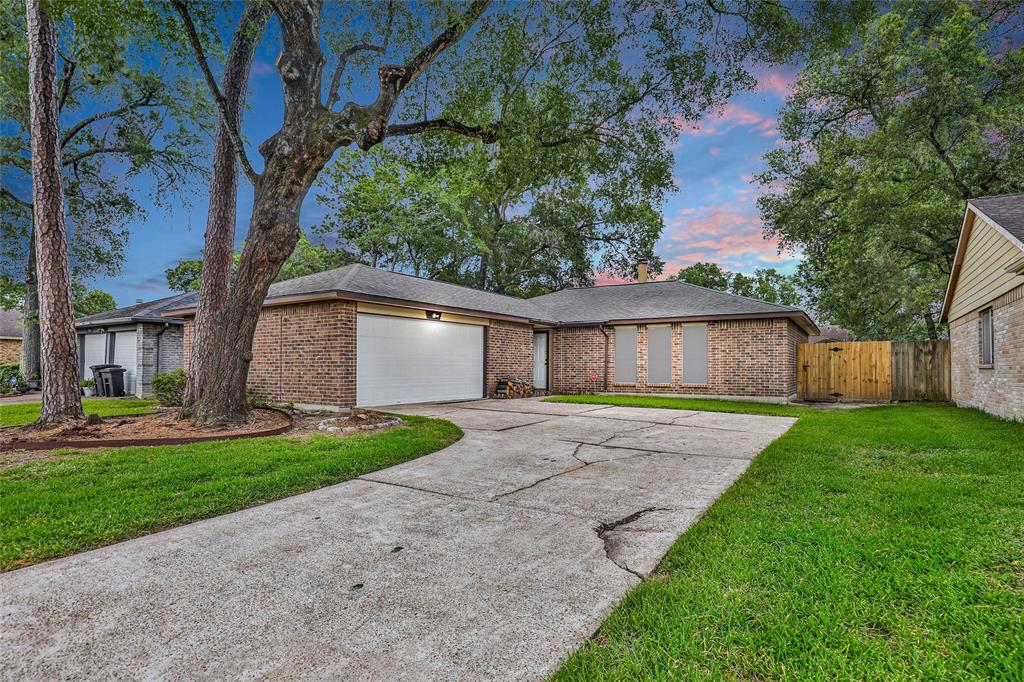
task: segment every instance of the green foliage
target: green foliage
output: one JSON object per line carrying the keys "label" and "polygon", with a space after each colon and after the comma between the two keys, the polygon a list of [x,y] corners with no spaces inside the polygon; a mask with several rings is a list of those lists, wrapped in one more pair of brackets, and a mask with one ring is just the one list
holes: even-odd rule
{"label": "green foliage", "polygon": [[80,386],[83,388],[87,388],[96,389],[96,383],[95,379],[90,377],[80,381]]}
{"label": "green foliage", "polygon": [[248,389],[247,388],[246,395],[248,404],[254,408],[263,408],[270,407],[272,402],[270,398],[264,394]]}
{"label": "green foliage", "polygon": [[108,293],[99,289],[87,290],[83,286],[75,282],[72,287],[74,313],[77,318],[117,309],[118,307],[113,297]]}
{"label": "green foliage", "polygon": [[941,334],[938,316],[967,198],[1024,190],[1024,49],[1006,37],[1024,30],[1024,17],[1018,4],[988,5],[960,0],[941,0],[925,3],[902,0],[885,7],[874,19],[863,24],[837,49],[823,50],[809,58],[783,111],[779,127],[788,145],[766,155],[768,170],[758,179],[772,191],[759,201],[767,236],[778,237],[783,247],[798,249],[805,255],[797,275],[812,307],[830,322],[849,328],[860,338],[917,338]]}
{"label": "green foliage", "polygon": [[[80,281],[96,274],[116,275],[122,266],[128,237],[127,224],[143,215],[142,193],[132,187],[146,186],[146,198],[160,207],[187,202],[194,193],[192,181],[206,174],[201,154],[206,145],[199,129],[210,121],[211,109],[196,82],[168,66],[175,44],[163,40],[162,10],[158,5],[124,0],[96,3],[75,1],[51,2],[58,38],[57,90],[61,109],[63,180],[69,231],[69,257],[73,277]],[[0,295],[5,300],[7,285],[25,281],[31,225],[31,153],[28,129],[27,46],[24,3],[19,0],[0,0],[0,99],[4,104],[4,127],[0,139],[0,171],[5,179],[0,197]]]}
{"label": "green foliage", "polygon": [[171,371],[155,374],[152,381],[152,389],[160,404],[166,406],[181,406],[187,381],[187,376],[184,369],[179,368]]}
{"label": "green foliage", "polygon": [[448,421],[404,416],[407,426],[362,435],[340,438],[324,436],[245,439],[171,446],[93,450],[76,456],[37,461],[0,470],[0,570],[7,570],[230,512],[340,482],[434,452],[461,438],[462,432]]}
{"label": "green foliage", "polygon": [[[282,267],[275,281],[281,281],[333,269],[357,262],[356,258],[349,252],[340,248],[331,248],[322,243],[313,243],[303,234],[292,253]],[[181,292],[198,291],[201,284],[202,258],[181,260],[175,267],[165,270],[168,285],[172,290]],[[232,275],[237,268],[241,255],[237,250],[233,255]]]}
{"label": "green foliage", "polygon": [[681,269],[672,278],[682,281],[701,286],[767,302],[793,306],[801,306],[802,298],[795,276],[782,274],[773,268],[757,268],[752,275],[731,272],[723,269],[718,264],[707,262],[699,262]]}
{"label": "green foliage", "polygon": [[[638,586],[619,604],[595,636],[569,658],[554,680],[883,679],[1011,679],[1024,668],[1024,633],[1020,626],[1024,467],[1021,454],[1024,424],[1003,421],[976,411],[941,405],[901,405],[834,411],[804,410],[798,422],[754,460],[748,469],[674,545],[651,578]],[[681,409],[700,409],[689,402]]]}
{"label": "green foliage", "polygon": [[[24,382],[20,372],[20,367],[19,363],[0,363],[0,394],[5,394],[11,392],[12,390],[23,386]],[[14,384],[12,387],[12,379],[14,379]]]}

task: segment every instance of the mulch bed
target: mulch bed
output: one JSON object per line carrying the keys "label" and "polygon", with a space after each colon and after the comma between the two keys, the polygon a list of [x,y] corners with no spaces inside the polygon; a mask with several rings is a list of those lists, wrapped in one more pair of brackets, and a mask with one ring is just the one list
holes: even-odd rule
{"label": "mulch bed", "polygon": [[0,450],[46,450],[63,448],[116,447],[143,445],[166,445],[244,437],[276,435],[290,430],[293,419],[286,413],[276,409],[258,408],[252,411],[253,419],[248,424],[221,428],[196,428],[189,420],[178,420],[176,409],[165,409],[152,414],[108,417],[93,423],[83,420],[74,424],[50,429],[42,429],[32,425],[5,428],[0,431]]}
{"label": "mulch bed", "polygon": [[[312,413],[266,408],[253,409],[254,421],[242,426],[218,429],[210,428],[197,429],[187,420],[177,420],[177,408],[160,408],[154,414],[105,417],[92,426],[84,422],[68,427],[44,430],[31,425],[0,428],[0,470],[33,460],[78,456],[83,452],[69,452],[62,456],[54,456],[54,450],[181,444],[196,442],[280,435],[301,438],[316,435],[341,438],[388,425],[389,416],[378,412],[361,410],[347,418],[336,413]],[[361,428],[348,432],[325,432],[319,428],[320,422],[331,417],[344,425]]]}

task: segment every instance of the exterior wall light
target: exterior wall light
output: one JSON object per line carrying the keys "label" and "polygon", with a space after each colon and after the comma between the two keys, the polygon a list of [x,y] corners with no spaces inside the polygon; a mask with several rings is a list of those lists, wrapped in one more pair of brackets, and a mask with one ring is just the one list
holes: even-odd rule
{"label": "exterior wall light", "polygon": [[437,311],[426,311],[426,317],[431,320],[440,320],[442,316],[442,313]]}

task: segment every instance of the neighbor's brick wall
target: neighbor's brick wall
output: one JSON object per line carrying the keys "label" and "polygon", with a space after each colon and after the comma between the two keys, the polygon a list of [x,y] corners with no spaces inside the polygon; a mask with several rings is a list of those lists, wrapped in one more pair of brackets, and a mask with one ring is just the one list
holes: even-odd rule
{"label": "neighbor's brick wall", "polygon": [[533,328],[529,325],[496,320],[492,320],[489,327],[485,330],[485,378],[486,396],[494,395],[498,379],[512,378],[527,382],[532,386],[533,376]]}
{"label": "neighbor's brick wall", "polygon": [[[264,308],[261,312],[253,342],[253,359],[250,364],[248,384],[250,389],[275,401],[342,406],[354,406],[356,399],[356,304],[350,301],[325,301]],[[187,360],[192,338],[192,326],[190,317],[186,322],[184,352]]]}
{"label": "neighbor's brick wall", "polygon": [[[161,324],[147,324],[137,324],[137,356],[136,395],[147,397],[152,396],[152,380],[157,371],[161,373],[184,367],[184,333],[181,325],[172,325],[165,327]],[[157,358],[158,349],[160,357],[158,363]]]}
{"label": "neighbor's brick wall", "polygon": [[986,305],[950,322],[952,398],[958,405],[978,408],[1001,417],[1024,420],[1024,284],[1001,296],[992,303],[995,350],[993,367],[984,369],[979,366],[979,337],[978,314]]}
{"label": "neighbor's brick wall", "polygon": [[20,362],[21,341],[17,339],[0,339],[0,363]]}
{"label": "neighbor's brick wall", "polygon": [[[708,323],[708,384],[683,384],[682,379],[683,351],[683,323],[672,324],[672,384],[647,384],[647,325],[637,325],[637,383],[614,383],[614,366],[615,349],[614,329],[608,327],[608,392],[710,395],[787,398],[796,394],[796,346],[807,339],[807,335],[788,319],[769,320],[734,320]],[[567,393],[604,391],[604,350],[605,338],[598,327],[555,329],[553,391]],[[596,374],[598,381],[590,380]]]}

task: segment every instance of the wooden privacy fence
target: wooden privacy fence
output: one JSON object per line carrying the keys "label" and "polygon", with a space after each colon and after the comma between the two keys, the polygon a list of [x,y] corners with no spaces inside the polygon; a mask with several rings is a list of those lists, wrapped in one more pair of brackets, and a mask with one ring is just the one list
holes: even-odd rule
{"label": "wooden privacy fence", "polygon": [[945,340],[932,341],[879,341],[802,344],[798,345],[798,398],[810,401],[860,401],[887,402],[895,400],[950,401],[950,363],[949,342]]}

